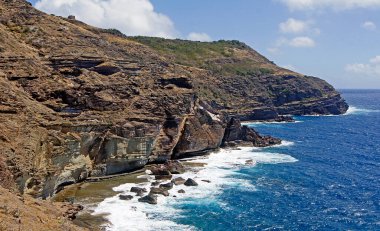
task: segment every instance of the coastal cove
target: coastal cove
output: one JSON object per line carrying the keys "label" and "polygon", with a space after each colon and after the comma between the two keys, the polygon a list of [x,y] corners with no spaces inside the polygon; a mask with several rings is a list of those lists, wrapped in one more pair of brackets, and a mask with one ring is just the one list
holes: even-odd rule
{"label": "coastal cove", "polygon": [[[109,185],[105,192],[113,194],[103,196],[104,200],[98,200],[87,207],[92,215],[103,215],[103,222],[108,222],[108,230],[221,230],[225,228],[233,230],[271,229],[326,229],[330,230],[345,229],[358,229],[375,230],[379,228],[380,207],[379,202],[379,163],[380,147],[375,140],[368,138],[375,136],[380,128],[379,120],[380,112],[380,91],[367,91],[343,90],[343,95],[351,106],[347,114],[340,116],[317,116],[295,117],[297,123],[255,123],[249,124],[260,132],[287,140],[281,145],[268,148],[242,148],[218,151],[207,156],[184,160],[185,165],[189,167],[187,172],[179,176],[184,178],[191,177],[199,183],[198,187],[176,187],[170,191],[170,197],[159,197],[157,206],[133,201],[121,201],[117,195],[128,193],[132,186],[150,187],[149,176],[142,172],[131,180],[120,179]],[[78,217],[77,222],[93,220],[93,216],[84,213]],[[176,193],[181,188],[187,192],[183,194]],[[91,199],[91,195],[86,195],[87,199]]]}
{"label": "coastal cove", "polygon": [[[380,230],[380,174],[379,170],[380,90],[338,90],[324,79],[338,53],[320,60],[307,51],[304,57],[292,52],[296,50],[323,51],[318,42],[302,36],[311,33],[322,42],[327,30],[319,35],[319,25],[305,21],[305,31],[270,33],[275,36],[284,36],[285,42],[274,50],[292,51],[291,57],[308,62],[322,71],[307,73],[300,62],[290,59],[285,62],[300,67],[301,73],[267,53],[259,47],[251,47],[247,40],[226,40],[230,35],[223,36],[218,40],[199,41],[184,37],[151,37],[150,33],[129,34],[116,26],[127,22],[116,17],[113,24],[89,25],[81,13],[96,15],[86,4],[90,2],[96,8],[110,6],[125,11],[116,5],[123,3],[142,5],[157,18],[166,19],[153,6],[155,1],[91,0],[40,0],[48,4],[58,3],[67,10],[67,15],[40,9],[40,3],[23,0],[1,0],[0,8],[0,230],[71,230],[76,231],[99,230],[105,231],[195,230]],[[369,60],[370,64],[359,63],[347,66],[351,71],[379,67],[380,55]],[[283,1],[251,1],[255,4],[282,2]],[[69,12],[74,5],[84,10]],[[137,11],[139,22],[145,11]],[[259,32],[252,37],[258,38],[266,34]],[[360,58],[345,54],[340,58]],[[230,4],[244,6],[247,1]],[[271,9],[264,15],[272,19]]]}

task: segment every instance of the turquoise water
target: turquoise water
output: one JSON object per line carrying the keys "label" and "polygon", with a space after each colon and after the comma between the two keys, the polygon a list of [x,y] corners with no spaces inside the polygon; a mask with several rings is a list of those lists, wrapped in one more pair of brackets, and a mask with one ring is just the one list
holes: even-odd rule
{"label": "turquoise water", "polygon": [[183,204],[179,206],[183,211],[183,218],[177,219],[178,223],[190,225],[202,230],[350,230],[380,230],[380,98],[380,91],[365,91],[347,90],[342,92],[344,97],[351,106],[350,114],[342,116],[320,117],[297,117],[298,123],[276,124],[257,124],[251,125],[262,133],[272,135],[294,143],[294,145],[267,149],[268,152],[281,153],[289,155],[297,159],[295,163],[271,164],[259,164],[253,167],[240,169],[234,178],[247,180],[257,189],[249,192],[242,187],[226,187],[218,197],[219,203],[202,204],[192,203]]}
{"label": "turquoise water", "polygon": [[[380,230],[380,90],[367,91],[345,90],[342,94],[351,107],[348,114],[339,116],[296,117],[297,123],[263,124],[249,124],[261,133],[276,136],[288,142],[276,147],[261,149],[243,148],[239,150],[223,150],[206,157],[197,158],[191,161],[205,163],[205,166],[184,174],[183,178],[192,177],[199,183],[198,187],[192,188],[180,186],[170,191],[171,197],[160,197],[158,205],[149,205],[133,201],[127,203],[119,201],[118,197],[108,198],[97,207],[96,213],[109,213],[108,218],[112,224],[108,230],[329,230]],[[126,184],[113,189],[126,194],[132,185]],[[177,194],[178,189],[184,189],[187,194]],[[149,188],[149,184],[139,186]],[[210,179],[211,183],[201,181]]]}

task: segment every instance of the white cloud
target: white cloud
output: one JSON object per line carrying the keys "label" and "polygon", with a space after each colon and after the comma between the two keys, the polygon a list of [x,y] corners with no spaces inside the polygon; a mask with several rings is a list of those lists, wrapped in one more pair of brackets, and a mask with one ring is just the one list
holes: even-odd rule
{"label": "white cloud", "polygon": [[380,56],[377,56],[375,57],[371,59],[370,58],[370,63],[375,64],[380,64]]}
{"label": "white cloud", "polygon": [[376,77],[380,77],[380,56],[377,56],[369,60],[369,63],[360,63],[350,64],[346,65],[345,70],[352,73],[370,76]]}
{"label": "white cloud", "polygon": [[310,23],[305,21],[299,20],[293,18],[289,18],[288,20],[279,24],[280,31],[283,33],[300,33],[304,32],[309,29],[309,25]]}
{"label": "white cloud", "polygon": [[314,47],[316,45],[314,40],[309,37],[303,36],[305,37],[298,37],[294,38],[288,42],[289,45],[293,47]]}
{"label": "white cloud", "polygon": [[204,33],[197,33],[193,32],[191,33],[187,36],[188,41],[189,40],[196,41],[207,42],[212,41],[212,39],[208,34]]}
{"label": "white cloud", "polygon": [[287,5],[289,9],[294,10],[312,10],[330,8],[336,10],[348,10],[358,8],[380,8],[380,0],[279,0],[282,2]]}
{"label": "white cloud", "polygon": [[298,48],[309,48],[314,47],[316,46],[316,42],[311,38],[306,36],[299,36],[301,37],[296,37],[292,39],[288,39],[283,37],[279,38],[275,43],[273,47],[267,49],[269,53],[276,54],[280,53],[280,48],[286,46],[288,46]]}
{"label": "white cloud", "polygon": [[376,30],[377,27],[375,23],[371,21],[367,21],[365,22],[361,25],[364,29],[373,31]]}
{"label": "white cloud", "polygon": [[107,28],[114,28],[118,29],[127,35],[140,35],[173,38],[177,36],[177,33],[174,27],[174,24],[169,17],[163,14],[156,12],[150,0],[39,0],[36,4],[36,8],[46,12],[62,16],[75,15],[77,19],[98,27]]}

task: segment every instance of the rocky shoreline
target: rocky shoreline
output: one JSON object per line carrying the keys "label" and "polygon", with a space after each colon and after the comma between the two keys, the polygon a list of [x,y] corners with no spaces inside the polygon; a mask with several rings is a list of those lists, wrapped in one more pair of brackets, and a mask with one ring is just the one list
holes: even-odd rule
{"label": "rocky shoreline", "polygon": [[[174,160],[161,164],[152,164],[145,167],[143,171],[140,171],[133,176],[134,180],[130,178],[123,180],[123,176],[115,176],[115,178],[96,181],[90,184],[99,185],[107,184],[112,179],[120,182],[106,189],[111,193],[104,196],[103,200],[110,196],[115,198],[113,203],[118,203],[122,206],[130,204],[130,207],[137,206],[136,203],[147,204],[155,206],[160,206],[160,202],[164,198],[175,198],[185,196],[189,193],[192,194],[193,188],[197,188],[199,184],[204,186],[210,184],[221,184],[218,181],[206,176],[198,176],[196,172],[205,167],[202,163],[202,156],[189,159],[181,160]],[[100,203],[102,199],[98,199],[96,203],[91,203],[87,200],[83,200],[83,204],[86,208],[79,216],[75,223],[83,227],[93,229],[97,227],[90,226],[92,219],[99,222],[99,215],[104,218],[102,223],[94,223],[98,226],[108,227],[110,221],[107,218],[108,214],[96,213],[95,205]],[[82,190],[88,191],[90,194],[85,195],[87,199],[92,197],[96,192],[91,188],[82,187],[80,183],[71,195],[77,195]],[[253,166],[257,163],[249,158],[241,160],[239,165],[244,166]],[[223,152],[235,151],[239,151],[241,147],[228,147],[223,150]],[[70,198],[70,194],[63,196],[61,193],[66,194],[64,190],[59,194],[59,200],[63,200]],[[214,157],[218,157],[218,152],[212,152]],[[188,173],[192,173],[195,178],[189,177]],[[68,188],[76,187],[74,184]],[[79,201],[82,199],[79,196]],[[122,177],[118,180],[116,179]]]}
{"label": "rocky shoreline", "polygon": [[[144,37],[128,37],[114,30],[96,28],[79,21],[75,17],[65,18],[40,12],[25,0],[0,1],[0,110],[0,187],[38,199],[49,199],[69,185],[142,169],[147,165],[165,163],[169,161],[207,154],[222,147],[256,146],[261,147],[279,144],[279,139],[260,135],[255,130],[241,125],[240,121],[274,121],[287,122],[291,119],[285,115],[343,114],[348,106],[338,92],[325,81],[281,68],[244,43],[236,41],[197,42]],[[69,209],[72,217],[77,209]]]}

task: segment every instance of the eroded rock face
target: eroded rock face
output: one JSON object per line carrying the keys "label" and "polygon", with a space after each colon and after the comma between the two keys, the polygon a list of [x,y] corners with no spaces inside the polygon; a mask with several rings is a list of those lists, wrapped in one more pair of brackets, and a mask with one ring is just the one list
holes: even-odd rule
{"label": "eroded rock face", "polygon": [[173,158],[180,158],[195,155],[199,155],[205,152],[219,148],[222,142],[224,131],[225,133],[225,125],[223,121],[217,116],[206,110],[201,107],[194,116],[189,116],[186,120],[185,124],[183,128],[182,134],[173,152]]}
{"label": "eroded rock face", "polygon": [[[173,174],[180,173],[184,170],[175,162],[167,162],[173,159],[203,154],[224,144],[265,146],[279,143],[276,139],[261,136],[251,129],[240,125],[238,121],[231,118],[252,119],[275,119],[278,115],[291,114],[342,113],[348,107],[335,90],[323,81],[289,72],[274,65],[247,46],[234,42],[216,42],[236,57],[216,57],[201,62],[214,66],[217,71],[191,64],[179,65],[170,57],[166,56],[131,38],[105,30],[95,28],[73,19],[67,19],[42,13],[23,0],[0,1],[0,185],[9,188],[16,187],[26,194],[46,198],[61,190],[66,185],[82,181],[89,178],[132,171],[141,168],[148,163],[167,163],[168,175],[156,175],[157,180],[171,180]],[[227,67],[236,65],[251,63],[254,70],[256,63],[274,70],[273,74],[251,73],[243,76],[222,72]],[[181,44],[185,42],[172,41]]]}
{"label": "eroded rock face", "polygon": [[223,140],[223,146],[233,146],[231,147],[245,145],[251,146],[252,145],[256,147],[265,147],[278,144],[281,144],[281,140],[279,139],[268,136],[262,136],[258,134],[255,130],[246,126],[242,126],[240,120],[236,118],[231,118],[226,129]]}

